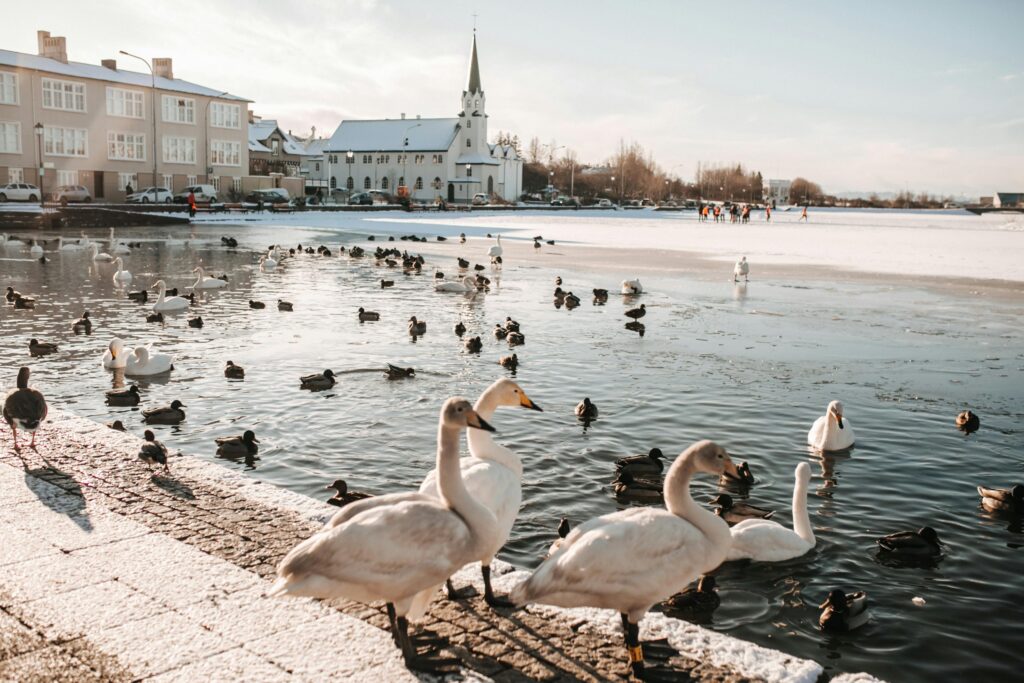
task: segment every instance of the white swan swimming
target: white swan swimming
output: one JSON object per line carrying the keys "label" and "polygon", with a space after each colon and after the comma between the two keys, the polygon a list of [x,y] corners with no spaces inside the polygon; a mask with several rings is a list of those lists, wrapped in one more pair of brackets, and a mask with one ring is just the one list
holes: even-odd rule
{"label": "white swan swimming", "polygon": [[266,271],[275,269],[279,263],[274,257],[274,250],[268,250],[267,255],[260,260],[260,265],[262,270]]}
{"label": "white swan swimming", "polygon": [[220,289],[227,285],[226,281],[215,277],[207,276],[202,266],[198,266],[192,271],[197,274],[197,281],[192,285],[192,289]]}
{"label": "white swan swimming", "polygon": [[117,242],[115,238],[115,230],[112,226],[110,229],[108,246],[109,252],[114,255],[125,255],[131,253],[131,249],[122,242]]}
{"label": "white swan swimming", "polygon": [[342,597],[362,602],[385,601],[395,638],[410,669],[417,663],[416,651],[409,639],[407,617],[415,620],[423,615],[437,589],[451,574],[476,557],[497,531],[493,515],[470,495],[461,478],[458,455],[460,432],[468,427],[493,430],[464,399],[453,397],[446,401],[439,416],[437,463],[441,501],[418,493],[389,494],[353,502],[341,509],[321,530],[292,549],[277,567],[278,579],[267,592],[271,596],[289,595],[325,598]]}
{"label": "white swan swimming", "polygon": [[795,468],[795,480],[792,503],[793,529],[789,529],[770,519],[745,519],[731,528],[732,544],[727,556],[728,560],[748,559],[766,562],[779,562],[802,556],[815,547],[816,541],[810,521],[807,506],[807,493],[811,475],[810,467],[806,462],[802,462]]}
{"label": "white swan swimming", "polygon": [[501,245],[501,237],[498,233],[496,244],[491,246],[488,250],[488,256],[490,256],[492,260],[503,255],[503,248]]}
{"label": "white swan swimming", "polygon": [[511,598],[517,604],[535,602],[566,607],[593,607],[615,609],[622,617],[630,663],[637,678],[643,676],[643,656],[639,641],[638,622],[653,605],[681,590],[701,575],[717,567],[726,557],[732,539],[727,522],[693,501],[689,490],[691,477],[699,471],[720,476],[732,462],[725,449],[710,441],[701,441],[692,445],[677,458],[670,468],[664,482],[664,494],[667,510],[650,507],[635,507],[594,518],[571,530],[559,548],[535,570],[531,577],[512,589]]}
{"label": "white swan swimming", "polygon": [[134,352],[127,357],[125,367],[125,376],[145,376],[161,374],[173,370],[173,358],[170,354],[153,353],[150,347],[135,347]]}
{"label": "white swan swimming", "polygon": [[107,349],[104,353],[102,359],[102,364],[105,369],[111,369],[124,368],[126,365],[128,354],[124,353],[124,342],[119,338],[114,338],[109,344]]}
{"label": "white swan swimming", "polygon": [[0,247],[20,247],[26,245],[23,241],[17,238],[12,238],[6,233],[2,233],[0,236]]}
{"label": "white swan swimming", "polygon": [[122,259],[119,255],[114,261],[117,269],[112,278],[115,284],[127,284],[131,282],[133,278],[132,274],[128,271],[123,269],[123,263]]}
{"label": "white swan swimming", "polygon": [[478,291],[475,279],[470,276],[464,276],[461,281],[440,281],[435,284],[435,291],[440,292],[463,293],[472,293]]}
{"label": "white swan swimming", "polygon": [[835,400],[829,404],[825,415],[818,418],[813,424],[808,434],[807,441],[810,446],[821,451],[837,451],[847,449],[853,446],[855,441],[854,432],[849,422],[844,420],[843,406],[840,401]]}
{"label": "white swan swimming", "polygon": [[99,246],[95,243],[90,243],[89,247],[92,261],[101,262],[112,262],[114,257],[109,254],[99,252]]}
{"label": "white swan swimming", "polygon": [[79,251],[85,248],[80,242],[64,242],[62,236],[58,236],[57,241],[58,245],[56,250],[61,251]]}
{"label": "white swan swimming", "polygon": [[738,261],[737,261],[734,267],[734,282],[738,282],[738,277],[743,277],[745,281],[748,281],[749,265],[745,256],[744,256]]}
{"label": "white swan swimming", "polygon": [[[460,466],[463,480],[470,494],[494,514],[499,529],[492,546],[483,548],[481,556],[472,559],[481,561],[485,590],[485,600],[490,606],[508,604],[494,597],[490,579],[490,566],[494,557],[507,541],[521,504],[522,463],[514,452],[495,442],[491,433],[483,430],[471,430],[467,434],[470,457],[461,459]],[[502,377],[488,387],[473,406],[478,416],[489,421],[499,406],[517,406],[541,411],[515,382]],[[428,473],[419,490],[423,494],[438,499],[437,469]]]}
{"label": "white swan swimming", "polygon": [[166,285],[163,280],[159,280],[153,285],[153,289],[158,290],[158,299],[152,309],[155,312],[170,312],[183,310],[189,308],[189,301],[183,297],[177,296],[166,297]]}
{"label": "white swan swimming", "polygon": [[43,250],[42,246],[38,245],[34,239],[32,242],[30,249],[30,255],[34,257],[39,257],[43,255]]}
{"label": "white swan swimming", "polygon": [[643,293],[643,287],[638,278],[631,280],[624,280],[621,285],[621,293],[625,295],[637,295]]}

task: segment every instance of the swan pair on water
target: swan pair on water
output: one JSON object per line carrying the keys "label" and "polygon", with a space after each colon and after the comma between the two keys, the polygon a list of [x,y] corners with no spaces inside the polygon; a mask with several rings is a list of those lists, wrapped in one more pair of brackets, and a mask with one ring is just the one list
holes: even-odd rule
{"label": "swan pair on water", "polygon": [[147,376],[165,373],[173,369],[173,355],[153,352],[151,346],[138,346],[130,353],[125,353],[125,345],[121,339],[115,338],[109,343],[108,348],[101,359],[104,369],[124,369],[125,376]]}

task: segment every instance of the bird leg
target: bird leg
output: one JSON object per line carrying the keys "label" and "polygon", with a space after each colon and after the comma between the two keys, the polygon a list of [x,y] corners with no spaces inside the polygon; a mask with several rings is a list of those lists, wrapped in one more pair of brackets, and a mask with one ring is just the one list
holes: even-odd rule
{"label": "bird leg", "polygon": [[627,614],[621,613],[622,622],[624,627],[625,637],[625,643],[632,674],[635,679],[643,679],[644,671],[644,661],[642,648],[639,641],[639,626],[630,621]]}
{"label": "bird leg", "polygon": [[17,430],[12,420],[11,428],[12,430],[12,434],[14,442],[14,449],[16,452],[20,452],[20,448],[18,444]]}
{"label": "bird leg", "polygon": [[37,430],[32,432],[31,443],[30,441],[30,446],[34,451],[36,448],[36,444],[35,442]]}
{"label": "bird leg", "polygon": [[395,607],[391,602],[386,603],[386,608],[390,626],[392,637],[396,645],[400,646],[398,634],[398,627],[396,621],[397,617]]}
{"label": "bird leg", "polygon": [[448,599],[451,600],[456,601],[468,599],[477,593],[472,585],[459,589],[455,588],[450,578],[446,580],[446,591]]}
{"label": "bird leg", "polygon": [[488,565],[482,565],[481,569],[484,583],[485,591],[484,597],[486,604],[493,608],[501,607],[510,608],[516,607],[509,599],[503,597],[499,598],[494,595],[491,583],[491,567]]}

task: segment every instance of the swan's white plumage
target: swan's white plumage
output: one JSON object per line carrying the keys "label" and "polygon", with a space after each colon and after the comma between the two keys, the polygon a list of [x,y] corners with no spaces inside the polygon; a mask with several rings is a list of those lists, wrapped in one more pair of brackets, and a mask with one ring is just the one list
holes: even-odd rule
{"label": "swan's white plumage", "polygon": [[151,347],[140,346],[135,348],[134,352],[127,357],[125,365],[125,376],[144,376],[160,374],[170,371],[173,367],[173,358],[170,354],[154,353]]}
{"label": "swan's white plumage", "polygon": [[496,244],[491,246],[488,250],[488,256],[492,258],[501,257],[503,254],[503,248],[501,245],[501,238],[500,233],[497,237]]}
{"label": "swan's white plumage", "polygon": [[[852,426],[844,416],[842,403],[838,401],[832,401],[829,405],[825,415],[818,418],[813,424],[808,433],[808,444],[817,450],[826,451],[835,451],[848,449],[854,445],[855,438]],[[842,428],[839,424],[842,419]]]}
{"label": "swan's white plumage", "polygon": [[30,251],[30,255],[34,257],[38,257],[43,255],[43,248],[39,245],[33,239]]}
{"label": "swan's white plumage", "polygon": [[181,311],[189,307],[189,300],[179,296],[166,297],[166,283],[162,280],[160,280],[153,286],[158,289],[158,299],[152,309],[155,312],[166,312]]}
{"label": "swan's white plumage", "polygon": [[631,295],[643,293],[643,287],[638,278],[633,280],[624,280],[621,285],[621,293],[625,295]]}
{"label": "swan's white plumage", "polygon": [[728,554],[728,560],[748,559],[767,562],[779,562],[802,556],[814,548],[816,541],[810,522],[807,507],[807,492],[811,474],[809,465],[804,461],[798,465],[795,471],[795,480],[793,498],[793,513],[794,529],[789,529],[772,520],[759,518],[743,520],[731,528],[732,544]]}
{"label": "swan's white plumage", "polygon": [[131,253],[131,249],[123,243],[117,242],[115,236],[114,228],[112,226],[110,229],[108,244],[108,249],[111,254],[116,255],[123,255]]}
{"label": "swan's white plumage", "polygon": [[64,242],[63,237],[59,235],[57,239],[58,244],[57,251],[79,251],[85,248],[80,242]]}
{"label": "swan's white plumage", "polygon": [[441,292],[462,293],[469,293],[478,291],[473,277],[467,276],[460,281],[443,281],[435,283],[435,291]]}
{"label": "swan's white plumage", "polygon": [[110,369],[125,368],[128,355],[124,351],[124,344],[121,339],[115,338],[109,344],[107,349],[104,353],[102,359],[102,364],[105,369]]}
{"label": "swan's white plumage", "polygon": [[113,261],[117,268],[117,269],[112,278],[115,283],[126,284],[131,282],[133,278],[132,274],[123,268],[123,262],[120,256]]}
{"label": "swan's white plumage", "polygon": [[740,260],[736,262],[734,269],[734,277],[747,277],[749,273],[749,263],[744,255]]}
{"label": "swan's white plumage", "polygon": [[274,258],[274,250],[272,249],[267,251],[267,255],[261,259],[260,263],[261,267],[264,271],[272,270],[276,268],[279,262]]}
{"label": "swan's white plumage", "polygon": [[99,246],[95,243],[90,243],[89,245],[92,261],[109,262],[114,260],[114,257],[109,254],[99,252]]}
{"label": "swan's white plumage", "polygon": [[217,278],[207,276],[202,266],[198,266],[193,272],[197,273],[197,281],[192,285],[192,289],[220,289],[227,285],[227,281]]}

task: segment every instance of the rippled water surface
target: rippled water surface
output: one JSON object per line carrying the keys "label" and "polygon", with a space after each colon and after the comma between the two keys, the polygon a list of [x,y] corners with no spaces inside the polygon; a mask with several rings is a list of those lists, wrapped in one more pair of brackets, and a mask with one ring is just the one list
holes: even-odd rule
{"label": "rippled water surface", "polygon": [[[571,245],[545,246],[546,265],[518,265],[511,257],[488,293],[470,298],[431,290],[434,264],[453,275],[457,252],[485,263],[485,229],[471,230],[469,244],[386,242],[385,230],[417,231],[378,215],[373,223],[346,216],[337,230],[244,226],[124,231],[122,237],[144,241],[125,261],[138,289],[163,276],[171,286],[186,287],[197,262],[230,276],[227,289],[205,296],[189,315],[168,316],[166,324],[146,324],[147,307],[131,302],[111,283],[112,266],[92,264],[84,253],[53,254],[43,266],[15,248],[0,252],[0,282],[39,298],[34,312],[0,306],[0,371],[6,386],[24,362],[51,404],[104,422],[120,418],[136,434],[143,429],[138,409],[106,407],[102,394],[115,380],[99,363],[112,336],[174,354],[176,367],[167,379],[140,381],[145,407],[182,399],[189,417],[180,427],[156,427],[159,439],[186,454],[215,461],[213,438],[253,428],[263,444],[254,462],[221,462],[262,480],[324,499],[323,485],[341,476],[355,489],[384,493],[415,488],[433,462],[440,400],[457,393],[473,398],[504,371],[496,361],[510,349],[489,334],[494,323],[512,315],[526,332],[517,379],[545,413],[502,408],[493,419],[501,440],[519,453],[525,464],[524,505],[503,558],[524,567],[537,564],[563,515],[575,522],[618,508],[610,489],[613,459],[657,446],[673,454],[699,438],[714,438],[751,465],[759,481],[749,491],[751,502],[779,510],[776,519],[788,525],[794,466],[805,460],[813,465],[810,510],[819,545],[803,558],[780,564],[732,563],[717,571],[723,602],[710,627],[843,670],[864,670],[894,681],[925,681],[961,675],[978,681],[1014,677],[1020,671],[1024,624],[1017,608],[1024,585],[1021,521],[990,516],[979,508],[975,485],[1005,486],[1023,480],[1024,327],[1020,302],[978,300],[889,284],[820,281],[731,283],[726,265],[720,281],[665,274],[645,277],[646,335],[625,329],[622,311],[637,304],[613,295],[606,305],[555,310],[549,298],[556,273],[576,292],[615,285],[632,271],[599,273],[575,266]],[[942,561],[926,567],[886,566],[874,554],[877,535],[926,525],[935,526],[946,547]],[[869,625],[849,636],[825,637],[817,629],[818,603],[835,586],[868,591],[872,616]],[[807,429],[831,399],[842,399],[858,445],[847,455],[819,458],[804,446]],[[422,275],[404,275],[367,259],[338,256],[338,245],[362,244],[372,232],[380,243],[425,253],[429,264]],[[298,255],[270,274],[258,271],[255,252],[273,242],[329,245],[334,257]],[[315,394],[298,390],[298,376],[331,367],[341,378],[335,389]],[[953,416],[966,405],[982,416],[982,430],[967,439],[953,428]],[[482,354],[467,354],[451,329],[459,319],[485,340]],[[586,395],[600,406],[601,418],[586,428],[572,416],[573,406]],[[31,337],[61,344],[57,355],[30,360],[26,344]],[[388,362],[417,368],[415,380],[388,382],[379,370]],[[92,336],[74,336],[70,324],[86,308],[96,323]],[[428,320],[428,333],[413,342],[405,330],[409,315]],[[226,381],[221,372],[228,358],[247,369],[245,381]],[[694,484],[697,500],[708,501],[718,487],[705,477]],[[358,306],[381,312],[381,322],[358,323]],[[219,235],[238,236],[238,250],[221,248]],[[295,303],[291,314],[275,310],[278,298]],[[186,326],[190,314],[204,317],[202,330]],[[250,310],[249,299],[266,301],[266,310]],[[396,280],[394,288],[380,289],[381,276]]]}

